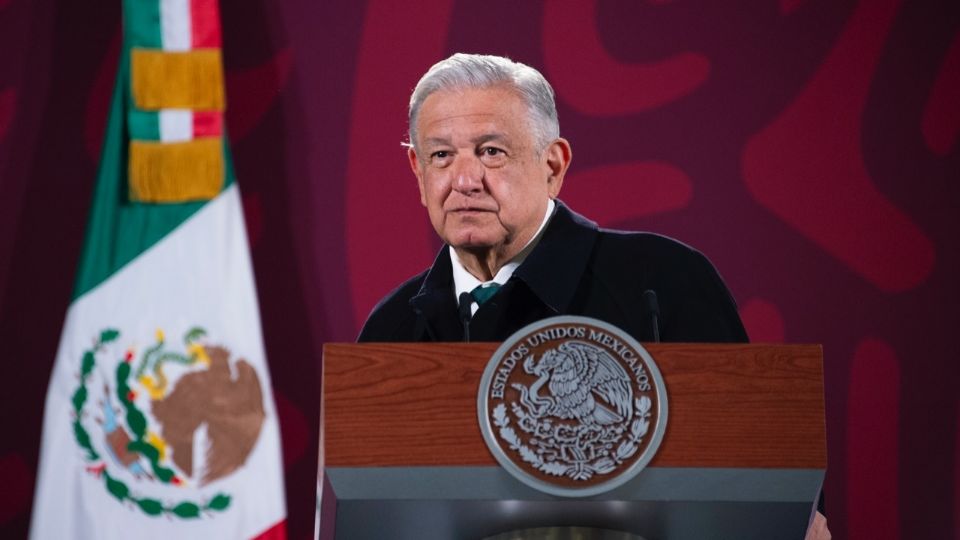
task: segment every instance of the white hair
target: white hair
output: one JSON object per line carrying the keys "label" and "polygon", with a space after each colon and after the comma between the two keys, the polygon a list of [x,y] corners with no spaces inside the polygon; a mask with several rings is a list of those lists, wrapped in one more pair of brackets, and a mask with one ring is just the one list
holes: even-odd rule
{"label": "white hair", "polygon": [[530,66],[499,56],[457,53],[433,65],[418,82],[410,98],[409,111],[409,141],[415,148],[417,144],[417,121],[421,107],[428,96],[438,91],[488,88],[505,84],[516,92],[528,107],[530,126],[539,150],[543,150],[551,142],[559,136],[559,125],[554,92],[551,86],[540,72]]}

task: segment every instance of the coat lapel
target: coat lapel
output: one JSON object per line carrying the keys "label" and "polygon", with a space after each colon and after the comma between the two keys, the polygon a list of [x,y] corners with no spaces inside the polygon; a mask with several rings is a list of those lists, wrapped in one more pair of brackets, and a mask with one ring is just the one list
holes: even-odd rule
{"label": "coat lapel", "polygon": [[[598,234],[597,224],[572,211],[558,200],[556,211],[537,245],[515,272],[510,281],[519,281],[543,306],[530,305],[532,298],[511,304],[510,311],[521,304],[523,313],[498,313],[496,295],[490,306],[483,307],[495,319],[507,316],[515,323],[526,319],[528,315],[559,314],[566,313],[585,271]],[[460,341],[463,337],[463,331],[458,318],[449,248],[445,244],[440,250],[418,293],[410,299],[410,305],[417,314],[419,322],[418,326],[424,329],[413,339],[435,341]],[[476,328],[478,338],[492,339],[507,320],[486,320],[490,318],[478,311],[475,322],[481,327]],[[501,293],[513,295],[526,293],[512,292],[519,284],[510,282]]]}
{"label": "coat lapel", "polygon": [[459,322],[453,282],[451,262],[448,246],[444,245],[440,250],[417,295],[411,298],[409,302],[412,308],[416,312],[423,329],[424,335],[415,336],[415,340],[444,341],[460,341],[463,337],[463,330]]}
{"label": "coat lapel", "polygon": [[515,273],[513,277],[524,282],[537,298],[556,314],[566,313],[580,282],[589,260],[598,234],[597,224],[571,210],[558,200],[556,211],[539,243]]}

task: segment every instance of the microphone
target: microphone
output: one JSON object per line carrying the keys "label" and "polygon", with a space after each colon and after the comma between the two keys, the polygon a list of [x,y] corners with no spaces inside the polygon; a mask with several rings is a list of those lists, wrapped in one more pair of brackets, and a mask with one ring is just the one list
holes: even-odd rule
{"label": "microphone", "polygon": [[463,342],[469,342],[470,340],[469,324],[472,317],[472,304],[474,299],[470,292],[464,292],[459,295],[459,302],[458,313],[463,329]]}
{"label": "microphone", "polygon": [[660,342],[660,321],[659,323],[660,313],[656,291],[649,289],[643,292],[643,300],[648,312],[650,314],[653,333],[653,338],[654,342]]}

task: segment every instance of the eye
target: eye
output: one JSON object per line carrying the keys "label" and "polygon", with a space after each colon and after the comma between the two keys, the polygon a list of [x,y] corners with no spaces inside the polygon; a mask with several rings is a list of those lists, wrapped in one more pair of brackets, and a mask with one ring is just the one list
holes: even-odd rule
{"label": "eye", "polygon": [[507,153],[503,149],[493,146],[485,146],[480,148],[478,153],[481,161],[488,167],[496,167],[503,166],[506,162]]}
{"label": "eye", "polygon": [[430,153],[430,163],[436,166],[442,167],[448,164],[452,158],[452,152],[448,150],[438,150]]}

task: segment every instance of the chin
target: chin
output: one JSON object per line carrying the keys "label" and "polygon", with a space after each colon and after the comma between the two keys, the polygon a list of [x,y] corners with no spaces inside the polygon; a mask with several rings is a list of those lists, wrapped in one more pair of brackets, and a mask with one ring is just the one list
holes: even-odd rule
{"label": "chin", "polygon": [[446,242],[458,249],[476,250],[483,249],[488,249],[497,245],[503,242],[503,238],[489,233],[485,234],[475,231],[465,231],[450,235],[446,238]]}

